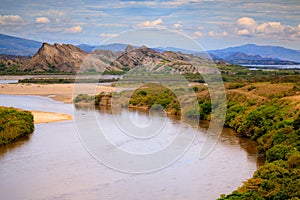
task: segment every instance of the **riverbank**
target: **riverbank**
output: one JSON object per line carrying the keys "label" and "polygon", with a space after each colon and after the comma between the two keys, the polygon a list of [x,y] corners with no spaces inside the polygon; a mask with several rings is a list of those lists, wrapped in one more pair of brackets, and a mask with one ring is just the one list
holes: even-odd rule
{"label": "riverbank", "polygon": [[[2,84],[0,87],[0,94],[21,95],[34,95],[48,97],[54,100],[69,104],[73,102],[73,94],[75,86],[74,84]],[[74,118],[69,114],[50,112],[46,112],[39,110],[30,110],[34,117],[34,124],[45,123],[58,122],[62,121],[71,120]],[[107,92],[112,92],[114,87],[100,85],[95,87],[96,93]],[[84,92],[86,88],[92,86],[88,84],[81,84],[79,89],[80,89]],[[78,88],[75,89],[78,90]]]}
{"label": "riverbank", "polygon": [[[187,152],[170,166],[152,173],[147,173],[134,176],[129,173],[121,173],[100,163],[91,156],[82,145],[76,126],[76,122],[68,121],[57,123],[36,124],[34,133],[27,137],[9,145],[0,148],[0,161],[1,165],[0,182],[2,189],[1,197],[8,200],[21,199],[53,199],[67,196],[68,199],[92,199],[101,196],[111,199],[141,199],[149,197],[156,199],[172,199],[215,199],[222,193],[228,193],[239,185],[257,169],[257,158],[254,151],[255,144],[248,140],[237,138],[233,131],[226,129],[211,154],[205,159],[199,159],[199,151],[206,137],[205,129],[201,129],[169,118],[163,118],[165,130],[157,136],[159,140],[145,141],[135,140],[128,140],[126,136],[114,121],[114,117],[127,116],[140,126],[147,125],[149,120],[149,115],[144,112],[122,110],[113,115],[104,110],[97,112],[102,127],[111,141],[119,147],[129,151],[142,152],[152,152],[157,149],[161,149],[170,144],[168,140],[177,136],[181,130],[187,131],[197,137]],[[0,102],[9,101],[11,106],[29,110],[44,110],[48,112],[66,113],[71,114],[75,109],[82,118],[81,124],[83,124],[87,133],[95,129],[91,128],[88,117],[95,111],[90,109],[74,107],[73,105],[61,103],[44,97],[32,96],[1,95]],[[163,119],[157,115],[153,115],[153,120]],[[20,188],[12,193],[10,188]],[[162,180],[161,184],[156,184],[158,180]],[[185,183],[193,183],[190,187]],[[150,190],[144,190],[150,185]],[[126,137],[118,137],[122,134]],[[124,196],[124,190],[128,191]],[[131,190],[127,188],[135,188]]]}
{"label": "riverbank", "polygon": [[[72,103],[73,99],[73,94],[75,86],[74,84],[3,84],[1,85],[0,86],[0,94],[24,95],[35,95],[49,97],[55,100],[66,103]],[[96,86],[95,90],[97,93],[106,92],[112,92],[114,87],[108,86],[98,85],[100,86]],[[81,84],[80,88],[83,90],[82,93],[84,93],[84,91],[85,86],[90,88],[90,84]]]}
{"label": "riverbank", "polygon": [[[238,132],[241,136],[250,138],[258,143],[259,153],[265,155],[266,159],[266,163],[255,172],[253,178],[246,181],[244,185],[228,196],[222,195],[222,199],[244,199],[252,197],[256,199],[277,199],[275,198],[287,199],[292,198],[298,195],[296,190],[299,178],[297,176],[300,166],[300,156],[299,152],[300,146],[299,140],[300,132],[300,113],[299,109],[300,101],[300,88],[298,82],[284,83],[258,82],[246,83],[238,82],[236,83],[226,83],[227,103],[227,114],[225,124]],[[150,91],[148,87],[139,89],[132,97],[129,106],[145,106],[149,107],[159,103],[166,109],[177,109],[177,104],[168,91],[160,90],[163,94],[155,94],[153,87]],[[193,117],[196,112],[200,112],[201,119],[210,119],[211,111],[209,102],[209,95],[207,89],[203,86],[195,86],[191,89],[193,89],[200,101],[198,102],[200,110],[195,110],[195,108],[190,108],[189,112],[183,113],[189,117]],[[103,101],[107,102],[107,96],[102,97],[100,95],[97,102],[101,105]],[[43,96],[57,96],[53,93],[48,93]],[[37,85],[28,85],[35,89]],[[49,87],[54,85],[39,85]],[[68,87],[72,85],[61,84]],[[22,88],[20,84],[16,85]],[[160,99],[154,99],[155,96]]]}
{"label": "riverbank", "polygon": [[[235,191],[228,195],[222,195],[220,200],[251,199],[289,199],[300,196],[298,191],[299,186],[300,152],[300,110],[298,109],[300,104],[300,89],[299,81],[294,82],[281,83],[271,82],[252,82],[248,83],[244,82],[226,83],[225,85],[227,97],[227,108],[225,126],[232,128],[242,137],[250,138],[257,143],[258,153],[266,159],[265,163],[254,173],[253,177],[244,182],[244,184]],[[198,98],[198,106],[193,106],[185,110],[179,107],[175,96],[168,90],[155,85],[152,85],[135,90],[132,95],[128,90],[117,95],[131,97],[128,103],[122,101],[118,102],[121,106],[148,109],[161,105],[167,111],[178,110],[182,113],[172,112],[174,115],[179,114],[183,115],[189,118],[211,120],[212,108],[208,89],[200,85],[192,88]],[[95,104],[102,104],[103,97],[108,98],[108,94],[102,95],[100,94],[93,98],[86,96],[87,101],[95,99]],[[187,94],[187,90],[178,88],[183,94]],[[184,101],[191,99],[187,96]]]}

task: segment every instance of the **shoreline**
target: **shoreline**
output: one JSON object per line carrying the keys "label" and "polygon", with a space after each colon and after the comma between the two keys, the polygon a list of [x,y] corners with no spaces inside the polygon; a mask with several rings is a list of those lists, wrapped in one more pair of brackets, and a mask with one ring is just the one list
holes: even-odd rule
{"label": "shoreline", "polygon": [[0,94],[23,95],[34,95],[48,97],[54,100],[59,101],[65,103],[72,103],[73,101],[73,96],[76,96],[74,91],[76,88],[76,93],[84,93],[87,91],[91,91],[92,86],[96,93],[107,92],[111,92],[115,89],[111,86],[106,86],[100,85],[95,87],[94,85],[88,84],[82,84],[78,85],[72,84],[39,84],[27,83],[23,84],[16,83],[18,84],[1,84],[0,87]]}
{"label": "shoreline", "polygon": [[[18,84],[0,84],[0,94],[11,95],[30,95],[46,97],[53,99],[53,100],[69,104],[73,102],[74,91],[75,85],[73,84],[30,84],[32,83],[26,84],[22,84],[16,83]],[[48,112],[40,110],[29,110],[34,116],[34,124],[57,122],[73,120],[73,116],[64,113]],[[102,92],[112,92],[114,88],[110,86],[104,86],[100,85],[95,88],[95,91],[99,93]],[[90,89],[91,85],[87,84],[81,84],[80,87],[76,87],[76,90],[83,91],[88,91],[86,88]]]}

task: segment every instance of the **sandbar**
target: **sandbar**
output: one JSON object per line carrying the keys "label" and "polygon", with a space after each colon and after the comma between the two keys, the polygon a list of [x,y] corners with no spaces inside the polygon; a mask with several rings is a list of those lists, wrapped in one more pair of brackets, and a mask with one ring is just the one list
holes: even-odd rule
{"label": "sandbar", "polygon": [[29,111],[33,114],[34,118],[34,123],[37,124],[44,123],[57,122],[71,120],[74,118],[71,115],[59,113],[52,112],[34,111]]}
{"label": "sandbar", "polygon": [[0,87],[0,94],[24,95],[33,95],[44,96],[52,98],[52,99],[66,103],[72,103],[73,97],[80,93],[84,94],[88,93],[87,94],[91,93],[91,91],[97,94],[101,92],[111,92],[115,89],[111,86],[106,86],[100,85],[96,86],[89,84],[1,84]]}

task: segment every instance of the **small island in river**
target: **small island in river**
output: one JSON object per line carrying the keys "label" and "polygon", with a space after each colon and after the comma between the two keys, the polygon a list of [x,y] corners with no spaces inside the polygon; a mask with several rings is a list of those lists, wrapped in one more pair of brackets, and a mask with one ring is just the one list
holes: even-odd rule
{"label": "small island in river", "polygon": [[34,119],[32,114],[28,111],[22,111],[12,108],[0,107],[0,145],[4,145],[17,140],[18,139],[26,136],[30,134],[34,131]]}

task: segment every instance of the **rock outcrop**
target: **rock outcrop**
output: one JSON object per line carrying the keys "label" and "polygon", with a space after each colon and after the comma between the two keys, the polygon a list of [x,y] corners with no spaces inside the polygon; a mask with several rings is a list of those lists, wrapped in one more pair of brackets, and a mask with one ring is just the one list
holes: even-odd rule
{"label": "rock outcrop", "polygon": [[203,66],[207,63],[206,59],[191,55],[168,51],[161,53],[145,46],[138,48],[128,45],[124,52],[113,52],[109,50],[105,50],[97,49],[89,53],[86,52],[75,46],[68,44],[62,44],[62,45],[55,43],[53,46],[44,42],[42,46],[38,51],[26,64],[22,66],[21,70],[33,72],[66,72],[70,73],[83,72],[102,72],[106,71],[117,72],[125,72],[130,70],[136,68],[146,71],[166,72],[171,74],[178,73],[182,74],[187,73],[195,73],[199,72],[199,66]]}
{"label": "rock outcrop", "polygon": [[38,51],[32,58],[28,64],[24,66],[22,70],[27,71],[41,72],[45,71],[50,72],[77,72],[80,67],[87,56],[89,54],[74,45],[66,44],[61,45],[56,43],[53,46],[47,43],[43,43],[42,47]]}

